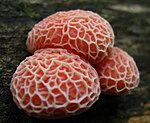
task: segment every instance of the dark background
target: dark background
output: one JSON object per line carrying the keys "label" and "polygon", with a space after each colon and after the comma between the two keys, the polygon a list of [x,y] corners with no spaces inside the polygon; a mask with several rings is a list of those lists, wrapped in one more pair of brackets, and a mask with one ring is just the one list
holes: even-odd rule
{"label": "dark background", "polygon": [[[38,123],[42,122],[59,123],[150,123],[150,8],[150,0],[19,0],[0,0],[0,123]],[[134,57],[140,72],[141,81],[139,87],[133,91],[125,95],[121,96],[111,96],[101,95],[100,100],[95,103],[88,111],[80,115],[64,119],[56,120],[43,120],[32,118],[28,116],[13,103],[11,94],[9,89],[10,85],[11,78],[16,68],[21,61],[26,57],[30,55],[27,50],[25,43],[26,43],[27,35],[35,23],[47,16],[61,10],[69,10],[72,9],[79,9],[90,10],[95,12],[99,14],[110,22],[114,30],[115,34],[115,45],[125,50]]]}

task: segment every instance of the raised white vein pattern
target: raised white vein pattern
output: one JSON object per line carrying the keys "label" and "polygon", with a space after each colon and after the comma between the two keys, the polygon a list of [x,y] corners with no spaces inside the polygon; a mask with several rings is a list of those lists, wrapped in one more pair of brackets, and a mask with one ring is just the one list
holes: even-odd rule
{"label": "raised white vein pattern", "polygon": [[139,72],[135,62],[133,58],[128,54],[124,51],[116,47],[114,47],[112,51],[96,68],[97,72],[98,72],[101,89],[103,93],[110,94],[122,94],[127,92],[132,89],[133,89],[138,86],[140,78],[139,76]]}
{"label": "raised white vein pattern", "polygon": [[63,12],[58,12],[44,19],[33,27],[33,29],[29,32],[28,36],[27,43],[28,50],[32,53],[38,49],[49,47],[59,47],[67,49],[79,55],[89,61],[90,63],[95,64],[101,62],[108,54],[111,50],[114,44],[114,34],[113,30],[111,26],[107,21],[97,14],[90,11],[78,10],[72,10],[67,12],[61,11]]}
{"label": "raised white vein pattern", "polygon": [[56,49],[51,48],[47,49],[42,49],[35,52],[33,56],[28,57],[23,61],[21,62],[13,76],[11,83],[11,90],[13,95],[13,99],[16,104],[28,114],[32,116],[39,117],[55,118],[56,117],[64,117],[77,114],[82,112],[89,108],[98,98],[100,93],[100,87],[97,73],[95,69],[87,62],[83,60],[78,56],[67,52],[67,50],[58,48]]}

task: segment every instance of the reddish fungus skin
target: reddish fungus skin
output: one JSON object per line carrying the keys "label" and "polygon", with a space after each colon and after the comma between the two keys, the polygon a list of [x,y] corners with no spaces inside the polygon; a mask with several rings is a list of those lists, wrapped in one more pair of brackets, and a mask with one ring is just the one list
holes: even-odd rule
{"label": "reddish fungus skin", "polygon": [[112,28],[108,21],[103,18],[94,12],[82,10],[72,10],[68,11],[61,11],[47,17],[34,26],[32,30],[29,32],[26,44],[29,51],[29,52],[34,53],[36,50],[44,48],[61,48],[66,49],[76,54],[90,62],[92,64],[96,64],[102,61],[108,54],[111,50],[114,44],[114,33]]}
{"label": "reddish fungus skin", "polygon": [[98,78],[98,75],[96,71],[87,61],[83,60],[78,56],[74,54],[68,52],[67,50],[58,48],[57,49],[51,48],[41,49],[36,51],[32,56],[28,57],[23,61],[22,61],[13,75],[10,88],[12,93],[14,102],[16,103],[19,108],[24,110],[28,115],[39,118],[61,118],[70,116],[78,114],[88,109],[99,97],[101,91]]}
{"label": "reddish fungus skin", "polygon": [[131,56],[121,49],[116,47],[115,46],[112,50],[112,52],[99,64],[95,67],[97,71],[99,76],[99,80],[101,88],[102,93],[111,95],[115,95],[124,94],[128,92],[129,90],[133,89],[138,86],[140,79],[139,75],[139,71],[134,60]]}

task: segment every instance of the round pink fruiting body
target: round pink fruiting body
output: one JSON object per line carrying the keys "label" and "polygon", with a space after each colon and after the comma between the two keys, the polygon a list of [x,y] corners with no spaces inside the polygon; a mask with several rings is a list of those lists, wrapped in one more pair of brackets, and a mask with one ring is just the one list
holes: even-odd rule
{"label": "round pink fruiting body", "polygon": [[138,86],[140,78],[139,76],[139,72],[135,62],[133,58],[128,54],[124,51],[119,48],[115,47],[111,50],[113,51],[99,64],[95,67],[98,73],[99,77],[100,84],[102,93],[109,94],[117,95],[120,94],[124,94],[128,92],[129,90],[133,89]]}
{"label": "round pink fruiting body", "polygon": [[88,109],[98,98],[100,94],[100,87],[97,73],[95,69],[87,62],[83,60],[78,56],[74,54],[70,53],[64,49],[58,49],[49,48],[47,49],[42,49],[35,52],[33,56],[28,57],[23,61],[21,62],[13,76],[11,83],[11,90],[13,97],[14,102],[16,103],[18,107],[24,110],[28,115],[36,117],[47,118],[58,118],[65,117],[78,114]]}
{"label": "round pink fruiting body", "polygon": [[72,10],[68,11],[61,11],[49,16],[34,26],[32,30],[30,31],[28,35],[27,43],[28,50],[32,53],[33,53],[37,50],[43,48],[56,48],[60,47],[68,50],[80,56],[88,61],[92,64],[95,64],[101,62],[108,54],[111,50],[114,44],[114,33],[112,28],[110,24],[103,18],[94,12],[82,10]]}

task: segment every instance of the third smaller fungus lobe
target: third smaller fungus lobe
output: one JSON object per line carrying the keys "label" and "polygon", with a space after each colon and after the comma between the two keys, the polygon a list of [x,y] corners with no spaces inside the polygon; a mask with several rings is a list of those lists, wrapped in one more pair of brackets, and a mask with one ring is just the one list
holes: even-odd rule
{"label": "third smaller fungus lobe", "polygon": [[138,86],[139,82],[139,72],[135,62],[133,58],[128,54],[124,51],[119,48],[115,47],[114,47],[112,51],[101,63],[96,66],[96,69],[98,73],[99,77],[100,84],[102,92],[102,93],[109,94],[114,94],[114,95],[118,94],[122,94],[126,93],[130,90],[133,89]]}

